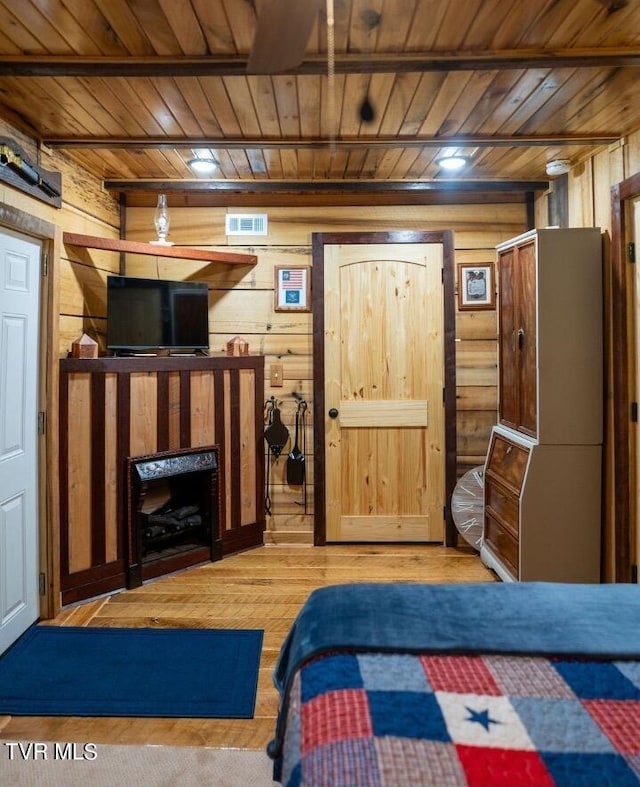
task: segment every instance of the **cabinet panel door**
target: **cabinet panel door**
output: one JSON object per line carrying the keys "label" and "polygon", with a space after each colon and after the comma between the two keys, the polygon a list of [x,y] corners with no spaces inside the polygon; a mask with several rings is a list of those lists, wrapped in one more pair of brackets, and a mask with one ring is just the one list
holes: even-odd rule
{"label": "cabinet panel door", "polygon": [[518,413],[518,381],[516,347],[516,290],[517,280],[515,268],[515,250],[512,248],[500,253],[498,263],[500,303],[499,322],[499,412],[500,422],[506,426],[516,429],[519,422]]}
{"label": "cabinet panel door", "polygon": [[529,457],[528,450],[498,435],[494,435],[489,451],[487,466],[487,474],[492,475],[515,494],[519,495],[521,491]]}
{"label": "cabinet panel door", "polygon": [[515,579],[519,579],[519,542],[509,533],[504,529],[500,523],[491,516],[487,515],[485,521],[485,525],[484,538],[487,543],[504,564],[506,568],[512,575]]}
{"label": "cabinet panel door", "polygon": [[537,350],[536,346],[537,336],[536,313],[536,250],[534,240],[519,247],[517,255],[518,277],[518,323],[517,330],[518,364],[519,418],[518,429],[533,437],[537,436]]}
{"label": "cabinet panel door", "polygon": [[519,502],[516,496],[504,489],[487,477],[485,478],[486,490],[486,505],[489,516],[494,516],[514,538],[518,538],[519,534]]}

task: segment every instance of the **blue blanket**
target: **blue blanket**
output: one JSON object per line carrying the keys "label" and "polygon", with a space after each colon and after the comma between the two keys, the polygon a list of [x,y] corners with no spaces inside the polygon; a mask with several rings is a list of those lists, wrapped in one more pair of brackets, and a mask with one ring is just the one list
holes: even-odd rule
{"label": "blue blanket", "polygon": [[296,672],[310,658],[333,651],[394,653],[523,654],[545,656],[568,655],[607,659],[640,658],[640,586],[538,583],[484,583],[437,585],[394,583],[374,583],[331,586],[314,591],[303,606],[283,644],[274,675],[274,682],[282,697],[275,740],[269,746],[269,754],[277,759],[281,754],[290,685]]}

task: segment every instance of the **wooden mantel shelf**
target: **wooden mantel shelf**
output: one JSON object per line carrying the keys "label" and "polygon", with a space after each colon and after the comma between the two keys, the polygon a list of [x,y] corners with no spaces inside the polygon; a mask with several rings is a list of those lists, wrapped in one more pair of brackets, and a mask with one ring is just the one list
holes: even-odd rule
{"label": "wooden mantel shelf", "polygon": [[63,242],[67,245],[128,253],[186,259],[240,265],[255,265],[257,261],[257,255],[226,252],[212,251],[196,248],[165,245],[124,240],[101,238],[94,236],[65,232],[63,232]]}

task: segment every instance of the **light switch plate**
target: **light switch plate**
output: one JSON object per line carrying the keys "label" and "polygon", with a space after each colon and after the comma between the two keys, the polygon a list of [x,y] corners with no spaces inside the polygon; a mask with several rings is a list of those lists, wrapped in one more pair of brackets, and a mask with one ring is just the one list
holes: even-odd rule
{"label": "light switch plate", "polygon": [[272,363],[270,366],[270,383],[272,387],[283,387],[283,363]]}

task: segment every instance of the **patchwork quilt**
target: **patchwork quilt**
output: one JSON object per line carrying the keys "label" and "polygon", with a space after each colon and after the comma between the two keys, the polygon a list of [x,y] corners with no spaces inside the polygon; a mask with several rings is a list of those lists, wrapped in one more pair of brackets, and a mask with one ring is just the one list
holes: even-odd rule
{"label": "patchwork quilt", "polygon": [[291,679],[279,776],[285,787],[376,787],[455,787],[509,787],[559,785],[594,787],[640,785],[640,661],[516,655],[452,655],[339,651],[310,658]]}

